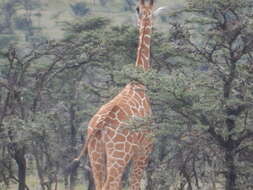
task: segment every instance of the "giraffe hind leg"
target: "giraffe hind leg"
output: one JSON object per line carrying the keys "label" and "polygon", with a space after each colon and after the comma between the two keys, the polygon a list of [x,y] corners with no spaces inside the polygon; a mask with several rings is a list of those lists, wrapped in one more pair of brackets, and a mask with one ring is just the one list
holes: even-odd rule
{"label": "giraffe hind leg", "polygon": [[[109,143],[105,146],[106,148],[106,167],[107,165],[106,174],[106,181],[102,189],[103,190],[121,190],[122,188],[122,179],[123,173],[126,167],[131,159],[133,155],[133,153],[131,145],[125,147],[124,143],[120,142],[116,143],[114,144],[116,145],[111,146],[111,143]],[[126,150],[125,148],[127,148],[127,152]]]}
{"label": "giraffe hind leg", "polygon": [[125,168],[129,161],[128,159],[127,162],[123,162],[122,159],[120,159],[109,157],[107,160],[107,172],[106,181],[102,189],[103,190],[120,190],[122,189],[122,185],[121,180],[122,182],[122,176]]}
{"label": "giraffe hind leg", "polygon": [[130,175],[130,190],[141,190],[141,180],[143,176],[145,168],[147,167],[149,159],[149,157],[151,150],[143,151],[144,152],[135,153],[137,154],[133,157],[131,170]]}
{"label": "giraffe hind leg", "polygon": [[88,151],[93,177],[95,184],[96,190],[102,190],[102,187],[104,183],[106,174],[105,172],[106,168],[105,163],[106,165],[105,159],[105,155],[103,142],[101,140],[101,136],[97,136],[97,137],[93,139],[90,143],[89,148],[88,146]]}

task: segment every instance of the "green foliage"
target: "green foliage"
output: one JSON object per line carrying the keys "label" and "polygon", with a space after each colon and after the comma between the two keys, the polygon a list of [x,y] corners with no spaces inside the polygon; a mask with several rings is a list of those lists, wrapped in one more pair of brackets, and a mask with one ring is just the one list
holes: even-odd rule
{"label": "green foliage", "polygon": [[[192,1],[195,3],[190,11],[191,13],[181,26],[173,24],[170,36],[171,52],[174,52],[170,59],[180,64],[180,67],[174,69],[169,74],[163,71],[155,74],[146,83],[152,91],[151,96],[154,103],[158,105],[159,109],[155,112],[158,113],[157,122],[162,124],[163,129],[161,134],[169,130],[172,134],[187,134],[187,131],[197,131],[201,134],[198,138],[205,137],[213,143],[206,146],[214,149],[213,144],[219,146],[214,148],[224,151],[222,160],[217,160],[217,164],[224,168],[224,175],[226,182],[225,189],[235,188],[231,181],[231,175],[234,175],[231,166],[236,168],[245,161],[236,159],[239,154],[234,152],[241,150],[240,146],[234,145],[238,143],[241,145],[247,143],[249,139],[252,139],[252,92],[252,82],[248,75],[251,71],[250,66],[251,64],[252,42],[247,36],[252,34],[252,28],[246,23],[252,23],[252,17],[245,16],[250,14],[246,7],[250,1],[240,1],[240,7],[237,1]],[[237,189],[244,189],[238,184],[241,184],[241,178],[237,182]],[[233,161],[227,159],[224,154],[229,154]],[[233,179],[239,178],[240,174],[236,173]],[[177,133],[172,129],[180,127]],[[187,174],[182,174],[187,180]],[[247,43],[242,39],[248,39]],[[231,147],[233,153],[230,155]],[[193,136],[191,133],[186,136]],[[246,85],[243,81],[248,81]],[[209,155],[213,153],[208,151]],[[205,144],[205,140],[201,143]],[[183,143],[182,150],[185,145]]]}
{"label": "green foliage", "polygon": [[109,20],[107,18],[99,17],[94,17],[96,18],[77,19],[73,22],[66,22],[63,29],[68,32],[77,33],[79,33],[85,31],[89,31],[103,28],[104,27],[109,24]]}
{"label": "green foliage", "polygon": [[[155,148],[147,174],[148,182],[152,182],[153,189],[188,188],[191,184],[193,189],[201,189],[212,183],[218,185],[219,177],[222,181],[222,189],[226,186],[223,181],[229,181],[228,176],[231,169],[227,163],[234,165],[236,176],[236,184],[239,189],[250,189],[252,185],[252,166],[250,157],[252,152],[252,129],[253,119],[252,104],[253,100],[252,53],[252,40],[253,32],[251,12],[249,1],[230,1],[226,0],[218,1],[192,1],[192,7],[177,13],[182,15],[171,22],[164,32],[155,30],[152,36],[152,54],[151,58],[152,68],[148,73],[134,67],[138,37],[138,30],[132,26],[110,26],[111,21],[103,17],[88,17],[84,19],[79,18],[65,23],[64,28],[65,34],[63,39],[55,41],[45,40],[40,40],[32,44],[24,44],[18,41],[10,47],[5,47],[16,35],[1,35],[4,49],[1,49],[0,80],[0,134],[1,138],[0,147],[2,153],[0,157],[1,164],[10,164],[12,169],[4,168],[0,165],[1,175],[0,182],[4,182],[3,177],[17,172],[13,154],[25,148],[25,156],[32,155],[32,160],[36,160],[36,169],[50,184],[54,183],[52,175],[56,175],[61,179],[65,177],[62,172],[69,161],[77,155],[83,140],[88,121],[103,103],[107,102],[126,84],[132,81],[140,82],[146,86],[152,103],[153,117],[142,121],[139,117],[130,122],[128,127],[138,130],[139,125],[154,120]],[[233,158],[232,162],[227,158]]]}

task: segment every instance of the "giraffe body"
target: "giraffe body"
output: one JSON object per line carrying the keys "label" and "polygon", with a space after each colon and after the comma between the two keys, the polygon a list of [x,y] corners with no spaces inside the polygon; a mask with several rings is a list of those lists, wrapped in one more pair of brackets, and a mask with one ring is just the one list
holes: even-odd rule
{"label": "giraffe body", "polygon": [[132,131],[124,127],[129,120],[134,117],[140,117],[142,118],[151,116],[151,110],[149,100],[145,93],[146,89],[143,85],[133,82],[131,82],[114,98],[109,102],[101,107],[89,122],[88,135],[93,134],[95,130],[97,132],[93,139],[88,143],[88,152],[95,181],[96,186],[96,190],[119,190],[121,187],[121,180],[123,172],[130,160],[132,160],[133,165],[131,173],[131,190],[140,190],[140,182],[144,168],[146,167],[149,155],[152,149],[152,141],[150,135],[150,129],[147,128],[140,131]]}

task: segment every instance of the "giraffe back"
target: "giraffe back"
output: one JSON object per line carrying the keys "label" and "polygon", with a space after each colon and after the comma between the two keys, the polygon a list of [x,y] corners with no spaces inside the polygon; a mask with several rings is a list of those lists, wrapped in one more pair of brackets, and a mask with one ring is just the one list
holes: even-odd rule
{"label": "giraffe back", "polygon": [[90,135],[97,130],[101,130],[106,127],[116,128],[127,123],[125,122],[131,119],[131,118],[136,117],[143,118],[151,116],[151,108],[148,96],[146,94],[146,89],[144,85],[134,82],[130,82],[132,83],[127,84],[123,90],[109,102],[101,107],[95,115],[93,116],[88,125],[88,135]]}

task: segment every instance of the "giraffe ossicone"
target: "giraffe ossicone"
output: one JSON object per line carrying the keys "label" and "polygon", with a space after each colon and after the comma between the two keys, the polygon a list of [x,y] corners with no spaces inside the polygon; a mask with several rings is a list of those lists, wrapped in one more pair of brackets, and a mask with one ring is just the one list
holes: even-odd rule
{"label": "giraffe ossicone", "polygon": [[[130,125],[132,119],[140,118],[144,121],[152,116],[150,101],[146,93],[147,89],[144,85],[133,81],[126,85],[117,96],[100,108],[90,121],[88,125],[87,135],[87,139],[80,154],[76,160],[80,160],[81,156],[87,151],[89,156],[92,171],[95,183],[96,190],[118,190],[122,189],[121,184],[121,180],[124,170],[131,160],[132,166],[130,177],[130,190],[140,190],[140,184],[143,173],[148,163],[149,156],[152,151],[153,142],[151,136],[152,132],[148,122],[142,122],[142,126],[137,131],[125,126]],[[136,66],[146,71],[150,68],[150,48],[152,24],[153,0],[150,0],[148,4],[143,0],[139,0],[139,43],[137,51]]]}

